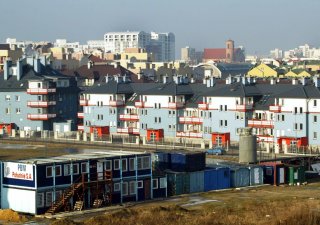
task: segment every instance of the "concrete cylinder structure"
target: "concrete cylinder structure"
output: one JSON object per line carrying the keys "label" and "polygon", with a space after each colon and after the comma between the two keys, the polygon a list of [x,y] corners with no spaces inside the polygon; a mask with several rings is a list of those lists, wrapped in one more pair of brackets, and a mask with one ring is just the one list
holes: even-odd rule
{"label": "concrete cylinder structure", "polygon": [[257,153],[256,140],[256,136],[254,135],[252,135],[252,128],[242,128],[241,131],[240,135],[239,148],[239,162],[242,163],[256,163],[257,161]]}

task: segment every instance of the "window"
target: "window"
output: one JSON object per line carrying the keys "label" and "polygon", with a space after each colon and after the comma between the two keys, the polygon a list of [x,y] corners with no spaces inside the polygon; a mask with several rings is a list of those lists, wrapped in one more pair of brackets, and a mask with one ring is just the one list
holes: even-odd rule
{"label": "window", "polygon": [[120,183],[114,183],[114,191],[120,191]]}
{"label": "window", "polygon": [[303,112],[303,108],[301,106],[300,108],[300,114],[304,113]]}
{"label": "window", "polygon": [[6,101],[10,101],[11,99],[10,95],[6,95],[5,98]]}
{"label": "window", "polygon": [[105,170],[110,171],[112,170],[112,161],[111,160],[107,160],[106,162],[105,160]]}
{"label": "window", "polygon": [[20,96],[15,95],[17,96],[15,96],[15,101],[20,101]]}
{"label": "window", "polygon": [[6,108],[5,111],[6,114],[10,114],[10,108]]}
{"label": "window", "polygon": [[41,208],[44,207],[44,193],[37,193],[37,208]]}
{"label": "window", "polygon": [[135,159],[134,158],[130,158],[129,161],[129,169],[130,171],[134,171],[135,169]]}
{"label": "window", "polygon": [[148,156],[144,156],[146,157],[138,157],[137,162],[137,166],[138,170],[149,169],[150,169],[150,157]]}
{"label": "window", "polygon": [[123,159],[121,160],[122,162],[122,171],[127,171],[127,159]]}
{"label": "window", "polygon": [[158,189],[158,179],[152,179],[152,183],[153,187],[152,185],[153,189]]}
{"label": "window", "polygon": [[123,196],[127,196],[128,194],[128,183],[127,182],[123,182],[122,185],[122,194]]}
{"label": "window", "polygon": [[303,124],[301,123],[294,123],[294,130],[303,130]]}
{"label": "window", "polygon": [[46,169],[46,177],[49,178],[53,176],[53,170],[52,166],[47,166]]}
{"label": "window", "polygon": [[315,114],[313,117],[313,122],[316,123],[317,123],[317,116]]}
{"label": "window", "polygon": [[227,127],[227,120],[224,121],[224,126]]}
{"label": "window", "polygon": [[317,132],[313,132],[313,139],[317,139]]}
{"label": "window", "polygon": [[61,165],[56,165],[55,168],[55,176],[61,176],[62,174]]}
{"label": "window", "polygon": [[51,206],[52,202],[52,196],[53,198],[52,192],[46,192],[46,205],[47,207]]}
{"label": "window", "polygon": [[137,183],[137,187],[138,189],[143,188],[143,181],[138,181]]}
{"label": "window", "polygon": [[82,163],[81,164],[81,173],[88,173],[88,163],[86,162]]}
{"label": "window", "polygon": [[267,168],[266,171],[266,175],[268,176],[272,176],[273,172],[274,171],[270,168]]}
{"label": "window", "polygon": [[114,162],[114,170],[119,170],[120,168],[120,160],[119,159],[115,159]]}
{"label": "window", "polygon": [[20,108],[16,108],[16,114],[21,114],[21,109]]}
{"label": "window", "polygon": [[155,122],[156,124],[157,122],[157,118],[156,116],[154,120]]}
{"label": "window", "polygon": [[167,180],[164,176],[164,178],[160,178],[160,188],[166,188],[167,186]]}
{"label": "window", "polygon": [[159,119],[159,123],[161,123],[161,117],[157,118]]}
{"label": "window", "polygon": [[136,182],[134,181],[130,181],[129,186],[129,191],[130,195],[135,195],[136,193]]}
{"label": "window", "polygon": [[71,175],[71,165],[70,164],[66,164],[65,166],[64,164],[64,176],[68,176]]}
{"label": "window", "polygon": [[314,100],[313,102],[313,106],[316,107],[317,105],[317,100]]}
{"label": "window", "polygon": [[73,174],[74,175],[75,175],[79,174],[79,164],[73,164],[72,169],[73,167],[73,172],[72,170]]}

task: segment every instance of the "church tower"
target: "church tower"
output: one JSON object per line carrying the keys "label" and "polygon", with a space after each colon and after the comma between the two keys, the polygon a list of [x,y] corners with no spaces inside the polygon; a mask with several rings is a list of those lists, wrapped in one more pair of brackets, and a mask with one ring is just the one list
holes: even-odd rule
{"label": "church tower", "polygon": [[234,41],[229,39],[229,40],[226,41],[226,62],[230,63],[234,62]]}

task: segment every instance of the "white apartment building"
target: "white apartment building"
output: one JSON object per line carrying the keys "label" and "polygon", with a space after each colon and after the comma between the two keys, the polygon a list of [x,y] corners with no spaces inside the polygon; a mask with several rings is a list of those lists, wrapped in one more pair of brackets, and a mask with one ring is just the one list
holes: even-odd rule
{"label": "white apartment building", "polygon": [[283,50],[277,48],[275,49],[270,51],[270,54],[271,58],[276,59],[282,59],[283,57]]}
{"label": "white apartment building", "polygon": [[88,40],[87,43],[88,48],[91,49],[99,49],[97,48],[101,49],[104,49],[105,47],[105,41],[103,40]]}
{"label": "white apartment building", "polygon": [[105,52],[116,53],[123,53],[126,48],[144,48],[147,52],[155,54],[155,61],[173,61],[175,58],[175,37],[173,33],[154,33],[156,32],[147,33],[143,31],[132,32],[126,31],[128,32],[109,32],[104,35]]}

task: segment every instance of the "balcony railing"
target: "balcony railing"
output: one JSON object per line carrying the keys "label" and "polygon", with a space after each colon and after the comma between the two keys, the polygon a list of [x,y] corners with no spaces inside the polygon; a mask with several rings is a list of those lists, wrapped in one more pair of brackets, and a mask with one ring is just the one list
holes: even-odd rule
{"label": "balcony railing", "polygon": [[56,88],[41,88],[43,89],[39,88],[29,88],[31,89],[27,89],[27,93],[30,94],[47,94],[54,93],[56,92]]}
{"label": "balcony railing", "polygon": [[111,102],[110,100],[110,104],[109,102],[110,106],[116,107],[123,106],[124,105],[124,101],[122,100],[112,100]]}
{"label": "balcony railing", "polygon": [[274,137],[273,136],[265,135],[257,135],[257,142],[274,142]]}
{"label": "balcony railing", "polygon": [[84,113],[82,112],[78,112],[77,115],[78,118],[84,118]]}
{"label": "balcony railing", "polygon": [[48,120],[56,117],[56,114],[28,114],[27,117],[27,119],[32,120]]}
{"label": "balcony railing", "polygon": [[244,104],[242,105],[236,105],[236,111],[245,112],[245,111],[249,111],[253,109],[253,105],[251,104]]}
{"label": "balcony railing", "polygon": [[144,108],[145,104],[143,101],[136,101],[135,103],[135,107],[138,108]]}
{"label": "balcony railing", "polygon": [[56,105],[56,101],[28,101],[27,104],[28,107],[41,108],[45,108],[51,106]]}
{"label": "balcony railing", "polygon": [[209,104],[207,103],[199,103],[198,106],[199,109],[202,110],[208,110],[209,106]]}
{"label": "balcony railing", "polygon": [[139,120],[139,116],[134,114],[121,114],[120,116],[120,120],[125,121],[137,121]]}
{"label": "balcony railing", "polygon": [[84,129],[84,125],[83,124],[79,124],[77,127],[78,131],[83,131]]}
{"label": "balcony railing", "polygon": [[269,107],[269,111],[272,112],[278,113],[281,112],[281,106],[279,105],[270,105]]}
{"label": "balcony railing", "polygon": [[264,128],[273,128],[274,126],[274,121],[270,120],[264,120],[250,119],[252,120],[248,120],[248,125],[249,127]]}
{"label": "balcony railing", "polygon": [[168,108],[172,109],[176,109],[183,108],[184,107],[184,103],[182,102],[169,102],[168,104]]}
{"label": "balcony railing", "polygon": [[80,101],[80,106],[88,106],[88,100],[84,99],[80,99],[79,103]]}
{"label": "balcony railing", "polygon": [[193,138],[202,138],[203,136],[203,134],[198,132],[177,132],[176,136],[178,137]]}
{"label": "balcony railing", "polygon": [[133,134],[140,134],[140,130],[137,128],[117,128],[117,133]]}
{"label": "balcony railing", "polygon": [[203,118],[195,117],[179,117],[179,123],[184,124],[199,124],[203,123]]}

